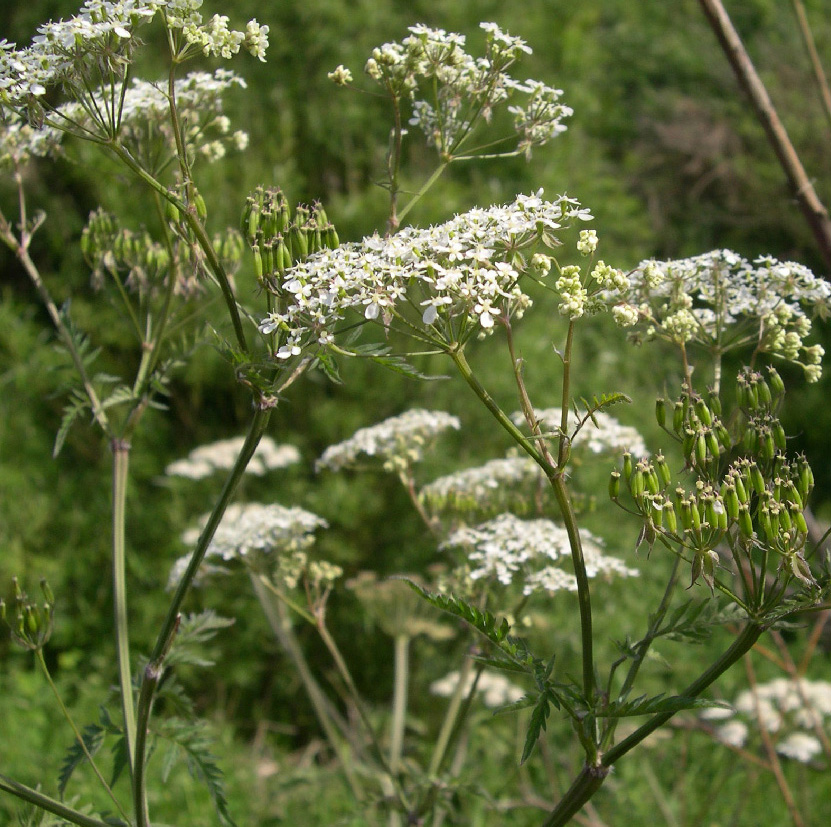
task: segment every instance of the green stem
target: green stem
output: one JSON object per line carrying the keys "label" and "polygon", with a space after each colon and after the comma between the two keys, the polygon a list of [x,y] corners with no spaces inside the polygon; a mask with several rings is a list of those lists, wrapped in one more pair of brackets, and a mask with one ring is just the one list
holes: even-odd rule
{"label": "green stem", "polygon": [[[542,827],[564,827],[602,785],[613,764],[672,717],[674,713],[661,713],[652,717],[649,721],[603,755],[597,766],[585,765],[561,800],[545,821]],[[742,631],[727,650],[696,680],[680,694],[684,697],[696,697],[748,652],[766,629],[760,625],[751,621]]]}
{"label": "green stem", "polygon": [[401,212],[397,215],[397,223],[400,224],[411,210],[432,186],[441,176],[451,161],[443,161],[411,199],[408,202]]}
{"label": "green stem", "polygon": [[247,353],[248,349],[239,312],[229,279],[204,228],[196,215],[179,199],[174,196],[139,164],[125,148],[115,143],[109,143],[108,147],[133,173],[163,198],[176,206],[189,228],[194,234],[206,257],[209,267],[221,289],[234,329],[238,344],[243,351]]}
{"label": "green stem", "polygon": [[129,820],[127,815],[97,766],[82,736],[70,714],[63,702],[50,674],[41,649],[37,649],[35,653],[38,662],[64,716],[73,731],[80,746],[95,774],[120,813],[125,820]]}
{"label": "green stem", "polygon": [[0,773],[0,790],[11,794],[31,804],[81,827],[112,827],[109,823],[79,812],[61,802]]}
{"label": "green stem", "polygon": [[403,738],[406,720],[408,682],[409,678],[409,651],[410,637],[405,634],[395,636],[394,645],[394,685],[390,742],[390,752],[389,763],[391,773],[395,774],[399,771],[403,749]]}
{"label": "green stem", "polygon": [[[258,407],[255,411],[246,437],[237,459],[228,476],[218,499],[198,540],[189,564],[176,589],[150,657],[149,664],[159,670],[178,626],[181,606],[193,580],[204,558],[210,543],[241,478],[260,441],[269,421],[271,409],[267,407]],[[145,730],[148,724],[158,678],[145,674],[139,700],[138,717],[143,723]],[[138,813],[144,805],[143,772],[137,776],[141,784],[134,784],[134,804]],[[143,736],[137,746],[141,746],[141,751],[136,750],[133,765],[144,765],[146,740]]]}
{"label": "green stem", "polygon": [[120,689],[129,767],[132,778],[135,767],[135,739],[136,727],[130,656],[126,588],[125,515],[125,506],[130,454],[130,443],[115,438],[111,443],[113,458],[113,504],[112,529],[113,587],[115,635]]}
{"label": "green stem", "polygon": [[531,456],[543,470],[551,485],[558,503],[569,540],[577,584],[581,626],[583,689],[588,703],[593,703],[595,691],[595,678],[593,654],[591,603],[588,578],[576,518],[566,485],[563,471],[553,467],[519,430],[481,384],[473,373],[461,349],[455,348],[447,351],[465,380],[497,420],[523,450]]}
{"label": "green stem", "polygon": [[359,781],[354,771],[351,757],[345,746],[329,708],[329,701],[313,676],[305,657],[292,631],[290,623],[280,603],[275,604],[261,576],[250,570],[249,574],[253,588],[263,610],[272,633],[295,667],[314,710],[319,723],[331,747],[337,756],[352,793],[357,801],[364,801],[364,794]]}

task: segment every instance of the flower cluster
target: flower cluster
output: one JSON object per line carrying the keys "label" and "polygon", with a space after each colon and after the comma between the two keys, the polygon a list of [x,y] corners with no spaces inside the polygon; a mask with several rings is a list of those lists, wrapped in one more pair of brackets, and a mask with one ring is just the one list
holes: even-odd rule
{"label": "flower cluster", "polygon": [[740,693],[733,702],[733,709],[713,708],[701,712],[701,718],[707,721],[728,721],[719,725],[714,733],[717,739],[731,746],[742,747],[749,741],[752,725],[777,736],[776,749],[779,754],[807,764],[824,750],[816,732],[828,729],[831,724],[831,683],[824,681],[797,680],[780,678],[756,687],[755,691],[747,690]]}
{"label": "flower cluster", "polygon": [[[468,673],[464,684],[463,691],[466,697],[470,692],[476,680],[476,692],[481,698],[483,703],[490,708],[497,708],[508,704],[515,703],[523,698],[525,694],[523,690],[510,682],[503,676],[497,673],[482,670],[477,682],[475,672]],[[430,685],[430,692],[434,695],[441,697],[452,697],[457,690],[461,677],[459,671],[453,671]]]}
{"label": "flower cluster", "polygon": [[[244,441],[244,437],[236,437],[197,447],[185,458],[174,462],[167,466],[165,473],[169,476],[180,476],[192,479],[202,479],[210,476],[217,471],[231,469],[236,461]],[[293,445],[279,445],[266,435],[261,440],[246,469],[246,473],[262,476],[272,470],[289,466],[300,461],[300,451]]]}
{"label": "flower cluster", "polygon": [[335,471],[355,465],[361,455],[382,458],[388,471],[397,468],[399,463],[410,464],[421,460],[426,446],[443,431],[449,428],[458,430],[461,426],[460,420],[456,417],[441,411],[430,411],[419,409],[412,409],[398,416],[390,418],[370,427],[360,429],[350,438],[326,449],[316,464],[317,469],[326,468]]}
{"label": "flower cluster", "polygon": [[[634,427],[623,425],[616,419],[603,411],[597,411],[583,423],[581,428],[569,435],[572,448],[586,447],[592,453],[628,451],[636,457],[644,457],[649,453],[642,437]],[[557,407],[534,411],[534,416],[544,431],[549,431],[556,436],[561,425],[562,409]],[[522,412],[514,412],[511,417],[515,424],[520,425],[526,424]]]}
{"label": "flower cluster", "polygon": [[[223,561],[239,560],[255,564],[262,555],[278,554],[290,558],[298,553],[304,554],[314,541],[314,532],[319,528],[326,528],[328,524],[321,518],[298,507],[289,508],[276,504],[241,503],[229,506],[206,552],[205,561],[218,557]],[[192,555],[186,555],[175,563],[169,576],[169,588],[175,588],[190,562]],[[182,539],[187,545],[194,545],[209,517],[204,514],[199,526],[186,532]],[[208,563],[207,571],[215,571]]]}
{"label": "flower cluster", "polygon": [[7,112],[5,116],[5,122],[0,118],[0,168],[8,164],[17,168],[24,166],[31,157],[48,157],[58,153],[63,135],[60,131],[49,127],[35,129],[13,112]]}
{"label": "flower cluster", "polygon": [[732,348],[754,345],[757,349],[803,365],[808,381],[816,381],[821,374],[822,346],[807,347],[803,342],[811,332],[810,314],[828,315],[831,285],[800,264],[763,257],[750,262],[728,250],[718,250],[693,258],[666,262],[644,261],[629,275],[630,289],[612,299],[621,309],[617,314],[630,320],[635,316],[647,325],[647,335],[679,343],[694,342],[712,350],[723,347],[726,340]]}
{"label": "flower cluster", "polygon": [[[118,80],[109,100],[117,109],[120,81],[124,80],[133,51],[140,42],[135,30],[161,13],[167,28],[185,41],[176,58],[180,61],[194,52],[231,59],[243,47],[262,61],[268,44],[268,27],[259,25],[256,20],[250,21],[245,32],[228,29],[228,17],[217,15],[204,24],[199,10],[203,0],[86,0],[78,15],[65,20],[43,24],[30,46],[20,49],[4,40],[0,44],[0,103],[42,118],[41,103],[48,88],[60,85],[74,98],[86,102],[88,109],[94,111],[88,93],[105,79],[110,84]],[[115,111],[110,111],[109,118],[116,120]]]}
{"label": "flower cluster", "polygon": [[[400,42],[387,43],[375,49],[365,67],[366,74],[379,84],[395,99],[410,98],[413,114],[410,124],[419,128],[434,147],[445,157],[457,155],[480,121],[490,122],[495,108],[509,100],[524,99],[506,108],[513,117],[517,145],[502,154],[530,154],[533,147],[543,145],[567,128],[561,121],[572,114],[572,109],[558,102],[563,92],[534,80],[519,81],[508,75],[508,69],[531,50],[522,39],[509,35],[492,23],[481,23],[485,36],[485,55],[476,59],[465,51],[466,39],[462,35],[420,25],[409,27],[410,34]],[[334,82],[344,85],[351,81],[351,74],[342,66],[329,75]]]}
{"label": "flower cluster", "polygon": [[562,196],[555,202],[543,201],[540,193],[519,197],[511,204],[471,210],[445,223],[426,229],[407,227],[389,238],[367,237],[359,244],[345,244],[333,250],[323,250],[288,271],[278,292],[286,308],[268,315],[259,326],[264,334],[279,332],[282,342],[275,355],[282,360],[299,355],[305,350],[325,348],[332,342],[336,324],[350,311],[358,311],[368,320],[379,320],[388,325],[403,314],[405,304],[421,310],[421,324],[428,327],[428,334],[448,342],[474,332],[489,333],[500,316],[521,315],[531,302],[518,283],[527,270],[521,252],[539,242],[557,244],[551,234],[577,220],[590,220],[592,215],[575,201]]}
{"label": "flower cluster", "polygon": [[[469,575],[472,580],[493,579],[505,586],[510,586],[517,577],[522,580],[523,594],[529,595],[537,591],[577,590],[575,576],[549,564],[564,558],[570,559],[570,544],[566,529],[546,519],[522,520],[508,512],[474,528],[466,527],[457,530],[442,544],[443,548],[467,548],[467,558],[474,566]],[[603,554],[601,541],[588,531],[581,531],[581,542],[587,575],[592,578],[600,575],[638,576],[638,571],[625,566],[619,559]]]}

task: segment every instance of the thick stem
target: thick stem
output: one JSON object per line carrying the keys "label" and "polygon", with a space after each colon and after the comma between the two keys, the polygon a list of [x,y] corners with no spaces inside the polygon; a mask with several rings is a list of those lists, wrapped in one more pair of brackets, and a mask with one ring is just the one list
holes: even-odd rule
{"label": "thick stem", "polygon": [[720,0],[699,0],[705,15],[710,23],[728,60],[740,84],[749,97],[756,114],[783,169],[796,199],[812,231],[826,265],[831,267],[831,222],[827,209],[820,200],[778,115],[763,83],[759,77],[741,40]]}
{"label": "thick stem", "polygon": [[[255,411],[248,433],[235,463],[231,470],[205,527],[200,535],[188,566],[178,585],[170,604],[148,663],[154,668],[159,670],[179,623],[181,606],[219,524],[242,476],[261,439],[269,421],[271,408],[258,407]],[[145,674],[139,701],[138,716],[146,730],[148,724],[158,678]],[[134,784],[134,802],[137,813],[142,809],[145,792],[142,784]],[[143,737],[140,743],[141,751],[135,751],[133,767],[140,763],[144,767],[146,741]],[[143,783],[143,772],[137,777]]]}
{"label": "thick stem", "polygon": [[[598,766],[584,766],[565,795],[544,822],[543,827],[562,827],[577,813],[602,785],[613,764],[653,732],[673,717],[674,713],[669,712],[658,714],[600,757]],[[684,697],[697,697],[701,693],[751,649],[765,629],[757,623],[749,622],[732,644],[705,672],[680,694]]]}
{"label": "thick stem", "polygon": [[46,795],[37,790],[20,783],[0,773],[0,790],[11,794],[35,806],[52,813],[80,827],[110,827],[109,823],[79,812],[61,802]]}
{"label": "thick stem", "polygon": [[135,741],[136,725],[130,657],[126,586],[125,517],[125,508],[130,452],[130,443],[115,438],[111,444],[113,464],[112,564],[115,635],[121,701],[124,720],[129,768],[132,777],[135,767]]}

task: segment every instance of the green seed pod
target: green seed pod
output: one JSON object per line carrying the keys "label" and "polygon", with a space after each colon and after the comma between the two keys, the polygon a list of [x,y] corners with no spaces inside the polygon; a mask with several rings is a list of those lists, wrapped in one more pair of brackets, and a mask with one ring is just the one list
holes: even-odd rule
{"label": "green seed pod", "polygon": [[662,453],[659,453],[655,458],[655,467],[662,486],[665,488],[669,486],[671,482],[671,472],[665,459]]}
{"label": "green seed pod", "polygon": [[280,275],[283,275],[290,266],[291,268],[291,258],[282,236],[278,235],[276,239],[275,262],[275,266]]}
{"label": "green seed pod", "polygon": [[736,492],[735,485],[731,484],[727,484],[722,487],[721,491],[726,510],[729,517],[732,521],[736,521],[738,518],[740,503]]}
{"label": "green seed pod", "polygon": [[195,206],[198,217],[203,221],[207,218],[207,208],[206,203],[202,195],[194,189],[193,201]]}
{"label": "green seed pod", "polygon": [[780,451],[784,452],[786,449],[786,437],[784,429],[780,422],[777,419],[772,426],[772,431],[775,445]]}
{"label": "green seed pod", "polygon": [[735,491],[740,504],[744,505],[748,503],[748,495],[743,481],[738,473],[733,480]]}
{"label": "green seed pod", "polygon": [[255,244],[252,249],[254,260],[254,269],[257,280],[262,281],[264,275],[263,262],[262,256],[259,245]]}
{"label": "green seed pod", "polygon": [[680,502],[679,509],[683,528],[687,531],[691,530],[693,525],[692,516],[692,504],[690,500],[685,499]]}
{"label": "green seed pod", "polygon": [[625,451],[623,455],[623,460],[622,473],[624,477],[628,480],[630,479],[633,472],[633,462],[631,453],[629,451]]}
{"label": "green seed pod", "polygon": [[635,500],[638,500],[642,498],[645,491],[645,475],[643,471],[638,468],[632,474],[629,480],[630,493]]}
{"label": "green seed pod", "polygon": [[45,578],[40,579],[40,587],[43,595],[45,599],[48,604],[54,605],[55,601],[54,595],[51,588]]}
{"label": "green seed pod", "polygon": [[660,482],[658,477],[651,465],[650,465],[645,473],[645,480],[646,490],[653,495],[657,495],[661,488]]}
{"label": "green seed pod", "polygon": [[666,528],[671,534],[677,534],[677,516],[672,502],[667,498],[665,498],[664,505],[664,517]]}
{"label": "green seed pod", "polygon": [[744,432],[742,440],[742,445],[745,452],[751,454],[755,454],[759,444],[759,436],[755,428],[753,423],[748,423],[748,426]]}
{"label": "green seed pod", "polygon": [[760,449],[763,458],[769,461],[773,460],[776,454],[776,446],[773,435],[770,428],[767,428],[761,439]]}
{"label": "green seed pod", "polygon": [[785,488],[785,495],[788,502],[795,504],[800,510],[804,508],[804,503],[799,491],[793,481],[787,480]]}
{"label": "green seed pod", "polygon": [[275,267],[272,238],[268,238],[264,243],[261,250],[264,274],[268,276],[272,275],[275,271]]}
{"label": "green seed pod", "polygon": [[752,482],[752,486],[758,496],[762,497],[766,489],[765,480],[756,462],[752,460],[749,466],[750,477]]}
{"label": "green seed pod", "polygon": [[713,418],[712,413],[703,399],[699,398],[695,402],[694,410],[700,421],[705,425],[709,426],[712,424]]}
{"label": "green seed pod", "polygon": [[715,390],[711,389],[708,392],[707,404],[714,415],[718,417],[722,416],[722,406],[719,394]]}
{"label": "green seed pod", "polygon": [[331,223],[327,225],[325,233],[325,244],[328,249],[336,249],[340,244],[339,238],[336,230],[333,224]]}
{"label": "green seed pod", "polygon": [[769,384],[774,400],[777,401],[785,394],[785,385],[779,374],[773,366],[767,366]]}
{"label": "green seed pod", "polygon": [[688,462],[692,461],[693,452],[696,446],[697,440],[696,432],[690,429],[687,429],[682,443],[682,452],[685,458]]}
{"label": "green seed pod", "polygon": [[612,501],[618,501],[620,490],[620,481],[621,475],[619,471],[615,469],[611,473],[609,483],[609,496]]}
{"label": "green seed pod", "polygon": [[717,516],[717,526],[720,531],[726,532],[728,528],[728,516],[723,500],[717,499],[714,506]]}
{"label": "green seed pod", "polygon": [[657,421],[660,427],[665,428],[666,424],[666,401],[662,396],[656,399],[655,413]]}
{"label": "green seed pod", "polygon": [[812,470],[806,458],[802,455],[798,460],[798,478],[799,490],[803,500],[806,501],[814,486],[814,479]]}
{"label": "green seed pod", "polygon": [[769,511],[767,507],[763,507],[759,509],[758,516],[758,522],[768,542],[772,542],[775,538],[775,532],[772,525]]}
{"label": "green seed pod", "polygon": [[720,420],[717,420],[714,426],[715,433],[718,441],[721,446],[723,451],[729,451],[732,446],[732,441],[728,430]]}
{"label": "green seed pod", "polygon": [[771,391],[765,379],[760,377],[756,384],[756,388],[759,402],[759,404],[769,408],[772,401]]}
{"label": "green seed pod", "polygon": [[706,439],[703,432],[699,432],[695,445],[695,453],[696,461],[699,466],[704,466],[707,459],[707,448]]}
{"label": "green seed pod", "polygon": [[680,400],[675,403],[673,414],[673,429],[678,436],[681,436],[684,424],[685,416],[684,406],[683,402]]}
{"label": "green seed pod", "polygon": [[663,518],[664,514],[663,507],[662,498],[659,496],[653,498],[650,502],[650,514],[653,524],[657,527],[661,527],[663,524]]}
{"label": "green seed pod", "polygon": [[248,239],[249,243],[254,243],[254,240],[258,237],[260,225],[260,212],[258,207],[253,203],[251,209],[248,215],[248,220],[247,227],[244,231]]}
{"label": "green seed pod", "polygon": [[780,511],[779,516],[779,522],[780,528],[786,532],[791,531],[792,525],[790,509],[784,506]]}
{"label": "green seed pod", "polygon": [[699,509],[697,504],[694,500],[690,500],[690,514],[692,529],[696,532],[700,532],[701,526],[701,518]]}
{"label": "green seed pod", "polygon": [[803,536],[808,534],[808,527],[803,512],[796,504],[792,504],[791,511],[791,516],[793,524],[796,528],[797,532]]}
{"label": "green seed pod", "polygon": [[718,458],[721,452],[721,447],[715,434],[711,429],[706,434],[706,441],[708,450],[711,456],[716,459]]}
{"label": "green seed pod", "polygon": [[176,204],[168,200],[165,204],[165,214],[167,221],[174,224],[178,224],[180,220],[180,213]]}
{"label": "green seed pod", "polygon": [[747,506],[743,505],[740,509],[738,522],[741,535],[747,539],[751,538],[753,535],[753,526],[751,517]]}

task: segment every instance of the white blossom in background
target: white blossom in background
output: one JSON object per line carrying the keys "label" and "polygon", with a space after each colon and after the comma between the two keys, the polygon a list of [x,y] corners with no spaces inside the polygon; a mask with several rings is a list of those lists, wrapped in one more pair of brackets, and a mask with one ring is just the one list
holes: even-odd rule
{"label": "white blossom in background", "polygon": [[[782,677],[757,686],[754,690],[743,690],[732,703],[733,709],[706,709],[699,716],[705,720],[721,720],[732,717],[730,721],[717,729],[715,734],[718,739],[732,746],[744,746],[755,729],[762,728],[776,738],[776,750],[780,755],[808,764],[823,751],[822,743],[816,735],[817,728],[831,734],[831,681],[812,681],[802,678],[798,680]],[[738,737],[743,730],[744,738]]]}
{"label": "white blossom in background", "polygon": [[35,129],[13,112],[5,112],[5,123],[0,119],[0,169],[8,163],[15,167],[20,167],[24,165],[33,157],[46,157],[55,155],[60,152],[63,133],[50,127]]}
{"label": "white blossom in background", "polygon": [[370,427],[360,429],[350,438],[326,449],[315,465],[318,470],[325,468],[335,471],[355,465],[361,457],[377,458],[394,465],[399,460],[409,463],[420,461],[426,448],[440,433],[449,428],[459,430],[461,423],[458,418],[442,411],[431,411],[420,409],[412,409],[398,416],[390,418]]}
{"label": "white blossom in background", "polygon": [[783,739],[776,744],[776,749],[777,753],[802,763],[810,763],[812,759],[822,753],[822,746],[818,738],[805,732],[794,732]]}
{"label": "white blossom in background", "polygon": [[[252,558],[263,555],[277,555],[290,557],[299,553],[304,553],[314,542],[314,533],[317,529],[329,527],[325,520],[299,507],[285,507],[277,504],[237,503],[229,506],[206,552],[205,561],[209,567],[215,558],[225,562],[239,560],[255,562]],[[178,560],[174,565],[169,578],[169,588],[174,588],[181,578],[191,559],[191,555],[186,555]],[[199,526],[185,532],[182,538],[187,545],[195,545],[210,515],[202,516]]]}
{"label": "white blossom in background", "polygon": [[[244,437],[236,437],[201,446],[190,452],[186,458],[171,463],[165,470],[166,475],[186,477],[192,479],[204,479],[217,471],[231,469],[236,461],[244,442]],[[263,436],[246,469],[246,473],[263,476],[269,471],[287,467],[300,461],[300,452],[295,446],[284,444],[278,445],[271,437]]]}
{"label": "white blossom in background", "polygon": [[492,460],[481,466],[466,469],[441,477],[422,487],[419,493],[420,500],[432,511],[448,509],[461,510],[489,510],[498,505],[506,505],[515,501],[517,505],[530,501],[544,479],[542,471],[538,464],[528,456],[522,455]]}
{"label": "white blossom in background", "polygon": [[[512,204],[472,210],[430,229],[407,227],[389,237],[370,236],[362,241],[319,252],[286,272],[282,286],[276,290],[286,309],[269,314],[260,324],[262,334],[280,333],[282,343],[275,356],[281,360],[326,348],[332,341],[337,324],[352,312],[385,326],[404,316],[406,326],[421,325],[429,336],[448,342],[477,333],[484,335],[492,332],[499,317],[520,317],[532,302],[520,287],[520,279],[528,270],[521,253],[541,242],[555,246],[554,233],[577,220],[591,220],[591,213],[564,195],[554,202],[544,201],[541,190],[533,195],[519,195]],[[414,309],[421,319],[410,318]]]}
{"label": "white blossom in background", "polygon": [[643,261],[629,276],[630,290],[608,297],[610,302],[627,308],[625,316],[635,307],[648,335],[680,343],[694,342],[708,348],[722,347],[726,340],[734,347],[759,344],[760,350],[802,365],[808,382],[819,379],[824,351],[819,345],[809,347],[804,343],[811,331],[811,315],[828,316],[831,285],[800,264],[762,257],[750,262],[730,250],[717,250],[694,258],[663,262]]}
{"label": "white blossom in background", "polygon": [[[533,147],[546,143],[567,129],[562,121],[573,113],[571,108],[559,102],[563,92],[533,79],[518,81],[506,71],[532,51],[522,39],[504,32],[495,23],[481,23],[485,36],[485,55],[476,59],[465,51],[466,37],[423,25],[409,27],[410,34],[400,42],[387,43],[374,49],[365,66],[365,73],[395,99],[411,101],[412,111],[409,125],[418,128],[425,136],[429,145],[446,157],[468,150],[477,155],[478,146],[469,150],[466,146],[480,121],[491,123],[495,108],[511,103],[506,109],[513,119],[513,135],[507,135],[503,141],[488,139],[484,144],[505,146],[496,154],[504,156],[523,154],[530,156]],[[328,76],[342,86],[351,82],[351,74],[342,66]]]}
{"label": "white blossom in background", "polygon": [[[627,450],[636,457],[645,457],[649,454],[642,436],[634,427],[621,424],[617,419],[603,411],[597,411],[593,416],[594,421],[590,418],[574,436],[572,442],[572,448],[586,447],[592,453],[612,452],[616,453]],[[562,409],[558,407],[534,410],[534,415],[540,423],[543,432],[550,432],[555,436],[561,424]],[[519,426],[525,425],[525,418],[521,411],[511,414],[512,421]],[[570,427],[575,424],[575,415],[570,413]]]}
{"label": "white blossom in background", "polygon": [[[561,575],[548,571],[550,563],[564,558],[571,560],[569,539],[566,529],[546,519],[523,520],[508,512],[475,527],[465,527],[457,530],[442,544],[442,548],[459,548],[464,549],[471,568],[469,576],[472,580],[492,579],[507,587],[518,581],[526,596],[538,591],[576,590],[576,585],[573,576],[565,572]],[[584,529],[580,536],[588,577],[601,575],[638,576],[638,571],[627,567],[618,559],[603,554],[602,541]]]}
{"label": "white blossom in background", "polygon": [[[519,701],[525,696],[525,692],[502,675],[484,670],[480,675],[476,688],[476,693],[489,708],[496,708]],[[441,697],[451,697],[455,692],[460,682],[460,672],[452,671],[442,678],[430,684],[430,692],[434,695]],[[466,696],[472,688],[475,678],[475,672],[469,672],[466,678],[463,690]]]}

